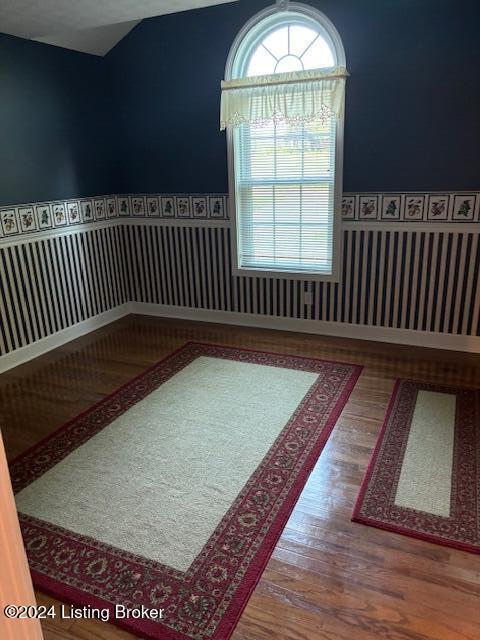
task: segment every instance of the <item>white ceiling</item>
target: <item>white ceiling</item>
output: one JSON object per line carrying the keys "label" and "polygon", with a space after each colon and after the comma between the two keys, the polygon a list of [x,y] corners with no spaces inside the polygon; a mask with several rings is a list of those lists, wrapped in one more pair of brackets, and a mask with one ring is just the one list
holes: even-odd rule
{"label": "white ceiling", "polygon": [[68,31],[62,32],[48,36],[44,36],[32,39],[45,43],[73,50],[96,55],[103,56],[121,40],[140,20],[135,20],[116,24],[72,31]]}
{"label": "white ceiling", "polygon": [[237,0],[0,0],[0,32],[97,55],[104,55],[132,29],[141,19],[161,15],[230,2]]}

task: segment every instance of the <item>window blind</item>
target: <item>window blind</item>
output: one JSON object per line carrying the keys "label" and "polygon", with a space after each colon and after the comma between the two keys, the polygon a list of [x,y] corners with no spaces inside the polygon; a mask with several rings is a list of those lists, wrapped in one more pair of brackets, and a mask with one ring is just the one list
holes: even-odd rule
{"label": "window blind", "polygon": [[237,242],[238,264],[239,268],[331,275],[333,268],[333,231],[336,123],[335,117],[315,118],[298,123],[279,117],[255,124],[245,123],[234,128],[235,194],[237,214]]}

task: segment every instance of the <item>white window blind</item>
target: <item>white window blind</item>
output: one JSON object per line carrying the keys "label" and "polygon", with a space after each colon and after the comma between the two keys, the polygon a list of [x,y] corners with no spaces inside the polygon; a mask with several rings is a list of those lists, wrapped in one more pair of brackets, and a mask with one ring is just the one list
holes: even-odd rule
{"label": "white window blind", "polygon": [[327,274],[332,274],[332,249],[335,165],[335,117],[324,120],[318,119],[300,124],[290,124],[280,118],[258,125],[242,124],[235,129],[235,197],[237,212],[237,240],[238,262],[240,268]]}

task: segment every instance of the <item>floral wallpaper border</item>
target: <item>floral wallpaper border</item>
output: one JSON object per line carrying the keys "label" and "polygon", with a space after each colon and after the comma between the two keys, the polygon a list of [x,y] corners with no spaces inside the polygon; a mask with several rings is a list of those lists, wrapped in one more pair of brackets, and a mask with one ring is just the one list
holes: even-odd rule
{"label": "floral wallpaper border", "polygon": [[0,238],[67,227],[87,223],[119,218],[153,217],[165,219],[178,219],[221,220],[228,219],[227,206],[227,196],[222,194],[180,195],[115,195],[34,203],[0,208]]}
{"label": "floral wallpaper border", "polygon": [[[135,194],[131,195],[110,195],[0,207],[0,238],[5,238],[68,227],[76,225],[119,218],[155,218],[169,220],[228,220],[228,196],[224,194]],[[471,192],[413,193],[373,193],[345,194],[342,199],[342,219],[347,222],[397,222],[472,223],[480,221],[480,192]]]}
{"label": "floral wallpaper border", "polygon": [[470,223],[479,221],[480,193],[476,192],[445,192],[413,193],[376,193],[344,194],[342,201],[342,217],[343,221],[420,222],[431,222]]}

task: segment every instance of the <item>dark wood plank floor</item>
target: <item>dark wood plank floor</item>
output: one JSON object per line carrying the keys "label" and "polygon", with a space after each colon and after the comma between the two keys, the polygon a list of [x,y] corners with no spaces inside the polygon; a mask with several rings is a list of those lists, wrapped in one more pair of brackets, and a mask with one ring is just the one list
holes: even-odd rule
{"label": "dark wood plank floor", "polygon": [[[202,341],[341,360],[366,366],[298,502],[258,586],[252,596],[231,640],[374,640],[478,640],[480,636],[480,557],[392,534],[350,522],[351,511],[382,422],[395,378],[401,377],[474,387],[480,386],[480,360],[478,356],[357,341],[199,323],[130,316],[0,376],[0,417],[9,458],[14,456],[188,340]],[[43,624],[45,640],[108,640],[133,638],[130,634],[98,621],[54,621]],[[39,602],[45,604],[55,601],[37,592]]]}

